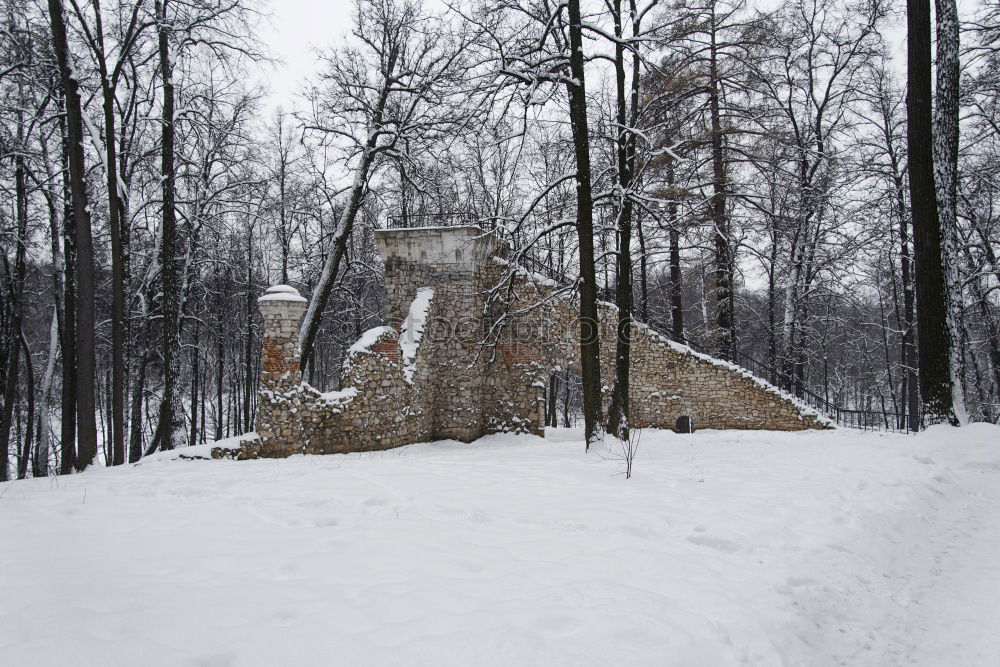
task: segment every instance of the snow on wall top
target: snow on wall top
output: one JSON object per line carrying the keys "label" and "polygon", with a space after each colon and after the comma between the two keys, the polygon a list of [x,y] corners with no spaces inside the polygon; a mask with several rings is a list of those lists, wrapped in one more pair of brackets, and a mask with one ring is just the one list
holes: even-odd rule
{"label": "snow on wall top", "polygon": [[328,407],[342,409],[358,395],[358,389],[355,387],[348,387],[338,391],[318,392],[317,399]]}
{"label": "snow on wall top", "polygon": [[537,285],[553,288],[565,288],[573,286],[571,285],[561,285],[555,281],[541,274],[529,270],[522,266],[513,263],[508,260],[498,256],[494,256],[490,259],[496,264],[509,267],[513,275],[524,277]]}
{"label": "snow on wall top", "polygon": [[284,301],[306,303],[308,300],[301,296],[296,288],[288,285],[277,285],[267,288],[264,295],[258,298],[258,303],[269,301]]}
{"label": "snow on wall top", "polygon": [[382,338],[388,335],[395,336],[396,332],[392,327],[386,326],[378,326],[365,331],[356,342],[352,344],[348,350],[347,357],[349,359],[358,354],[370,352],[372,347]]}
{"label": "snow on wall top", "polygon": [[822,413],[803,402],[798,398],[755,375],[748,370],[736,364],[696,351],[690,347],[672,340],[647,326],[647,325],[633,321],[633,325],[642,330],[659,342],[666,345],[679,354],[688,355],[718,367],[723,368],[752,381],[767,392],[775,394],[794,405],[801,415],[813,416],[819,422],[832,428],[836,427],[835,422]]}
{"label": "snow on wall top", "polygon": [[406,317],[402,324],[399,339],[399,343],[402,353],[401,357],[404,377],[407,382],[412,384],[417,351],[419,347],[426,324],[427,315],[434,296],[434,290],[429,287],[422,287],[417,290]]}
{"label": "snow on wall top", "polygon": [[[633,320],[633,325],[679,354],[691,356],[714,366],[725,369],[751,381],[767,392],[772,393],[791,403],[800,412],[800,417],[811,416],[818,422],[831,428],[836,428],[836,423],[824,414],[808,405],[793,395],[760,378],[741,366],[697,351],[686,345],[678,343],[655,331],[646,325]],[[498,257],[493,257],[494,262],[511,267],[515,275],[523,276],[536,285],[551,288],[562,287],[554,281],[546,277],[528,270]],[[598,306],[617,311],[617,306],[613,303],[598,301]],[[569,300],[571,296],[564,294],[560,297]]]}

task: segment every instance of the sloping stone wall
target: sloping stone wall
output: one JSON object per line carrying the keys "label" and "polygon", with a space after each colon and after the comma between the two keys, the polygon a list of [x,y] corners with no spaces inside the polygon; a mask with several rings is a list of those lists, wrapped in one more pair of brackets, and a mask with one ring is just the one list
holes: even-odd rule
{"label": "sloping stone wall", "polygon": [[[784,392],[735,365],[696,352],[665,337],[643,325],[634,323],[631,331],[630,422],[633,427],[674,428],[679,417],[689,416],[697,428],[737,429],[798,430],[832,427],[830,421]],[[492,305],[492,319],[506,318],[507,324],[495,340],[504,362],[493,369],[494,403],[515,407],[516,416],[507,419],[533,433],[541,430],[544,423],[544,387],[551,372],[566,368],[579,369],[579,306],[576,294],[495,258],[489,271],[488,283],[508,285]],[[614,305],[599,303],[599,322],[590,329],[598,333],[601,343],[601,365],[606,413],[614,369],[618,313]]]}
{"label": "sloping stone wall", "polygon": [[[299,325],[307,303],[293,287],[273,286],[258,300],[265,326],[256,428],[258,437],[243,442],[237,452],[215,451],[212,455],[242,458],[281,457],[299,453],[335,453],[384,449],[432,439],[455,439],[467,442],[490,432],[515,431],[544,435],[544,389],[554,370],[578,367],[580,326],[576,297],[556,285],[508,264],[494,238],[475,227],[377,231],[376,239],[385,262],[387,326],[370,329],[349,351],[342,370],[340,391],[322,392],[303,382],[299,365]],[[673,428],[679,416],[690,416],[698,428],[798,430],[830,427],[828,420],[744,370],[672,342],[640,324],[632,327],[631,426]],[[606,401],[609,397],[618,313],[612,305],[599,305],[599,321],[591,327],[601,339],[601,365]],[[424,299],[414,301],[422,287]]]}

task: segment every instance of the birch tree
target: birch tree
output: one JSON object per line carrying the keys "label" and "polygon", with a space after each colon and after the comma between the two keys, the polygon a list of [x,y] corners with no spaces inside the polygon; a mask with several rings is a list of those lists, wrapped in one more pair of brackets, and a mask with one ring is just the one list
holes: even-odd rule
{"label": "birch tree", "polygon": [[946,283],[947,325],[951,345],[948,351],[953,413],[959,424],[967,421],[963,393],[963,355],[959,342],[962,317],[963,288],[959,268],[959,239],[957,211],[959,140],[960,29],[956,0],[935,0],[936,50],[936,78],[933,126],[933,147],[934,173],[939,223],[941,227],[941,251]]}

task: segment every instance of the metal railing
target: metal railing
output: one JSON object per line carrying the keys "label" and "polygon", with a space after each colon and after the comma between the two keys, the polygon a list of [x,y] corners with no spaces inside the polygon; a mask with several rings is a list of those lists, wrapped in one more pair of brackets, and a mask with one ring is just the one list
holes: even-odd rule
{"label": "metal railing", "polygon": [[733,363],[747,370],[752,374],[786,390],[798,399],[845,427],[894,432],[910,432],[908,419],[894,410],[869,408],[843,408],[826,397],[803,386],[796,386],[787,373],[754,358],[748,354],[737,350],[734,355]]}
{"label": "metal railing", "polygon": [[[785,390],[796,398],[844,427],[893,432],[909,432],[909,419],[893,410],[869,408],[865,409],[841,407],[828,398],[803,386],[798,386],[783,372],[758,360],[746,353],[736,350],[730,362],[744,369],[753,375]],[[530,255],[521,255],[517,263],[527,270],[566,286],[573,284],[565,275],[561,275],[548,264]],[[599,289],[598,300],[613,301],[615,296],[614,288]],[[687,345],[697,352],[711,354],[688,341]]]}
{"label": "metal railing", "polygon": [[481,221],[476,215],[470,212],[440,212],[436,213],[423,213],[387,216],[387,224],[386,228],[391,229],[419,228],[423,227],[480,225]]}

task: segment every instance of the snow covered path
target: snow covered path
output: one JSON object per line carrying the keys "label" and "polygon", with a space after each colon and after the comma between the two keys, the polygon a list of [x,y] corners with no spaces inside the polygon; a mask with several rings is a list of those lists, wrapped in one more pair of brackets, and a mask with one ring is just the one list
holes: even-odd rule
{"label": "snow covered path", "polygon": [[621,463],[583,450],[579,431],[554,430],[546,441],[528,436],[493,436],[468,445],[451,442],[421,444],[381,453],[244,462],[175,460],[177,454],[159,455],[133,468],[93,470],[79,476],[0,483],[0,661],[4,665],[608,665],[997,665],[1000,654],[1000,428],[977,425],[960,429],[937,428],[915,437],[840,433],[700,432],[692,436],[645,432],[631,481],[617,475]]}

